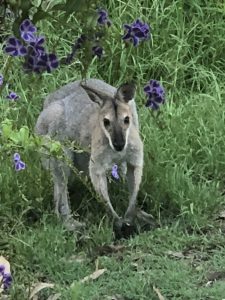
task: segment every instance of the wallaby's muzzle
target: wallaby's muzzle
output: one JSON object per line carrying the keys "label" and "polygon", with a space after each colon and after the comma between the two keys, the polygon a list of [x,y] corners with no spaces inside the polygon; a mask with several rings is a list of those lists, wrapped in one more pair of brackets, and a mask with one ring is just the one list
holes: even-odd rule
{"label": "wallaby's muzzle", "polygon": [[114,148],[118,152],[123,150],[125,146],[126,142],[126,134],[127,133],[123,132],[123,128],[121,128],[118,124],[114,124],[113,131],[111,134],[111,141]]}
{"label": "wallaby's muzzle", "polygon": [[115,150],[118,151],[122,151],[124,149],[125,143],[119,143],[115,141],[113,144]]}
{"label": "wallaby's muzzle", "polygon": [[124,137],[122,133],[118,133],[120,132],[118,131],[114,133],[115,135],[113,140],[112,138],[112,143],[115,150],[118,151],[122,151],[124,149],[126,142]]}

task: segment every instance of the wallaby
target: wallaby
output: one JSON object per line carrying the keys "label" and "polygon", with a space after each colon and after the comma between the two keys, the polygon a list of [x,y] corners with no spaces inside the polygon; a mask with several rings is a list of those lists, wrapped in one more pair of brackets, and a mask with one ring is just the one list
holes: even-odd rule
{"label": "wallaby", "polygon": [[[37,134],[50,136],[61,141],[69,140],[75,141],[84,147],[90,149],[90,156],[79,154],[79,155],[66,148],[65,153],[75,162],[75,166],[79,169],[85,169],[85,165],[87,166],[92,183],[96,191],[103,200],[108,210],[111,214],[114,220],[121,220],[112,205],[109,197],[107,183],[107,172],[112,169],[113,164],[122,165],[127,177],[129,193],[129,204],[125,216],[125,220],[132,223],[135,217],[136,211],[136,200],[142,177],[143,161],[143,145],[139,133],[139,126],[136,105],[134,100],[135,92],[135,86],[132,84],[123,84],[117,89],[101,80],[95,79],[90,79],[83,81],[76,81],[66,85],[48,96],[44,103],[44,108],[39,117],[35,129]],[[54,187],[54,200],[56,213],[63,216],[67,220],[69,220],[70,214],[67,185],[71,171],[69,167],[64,163],[55,159],[50,159],[49,163],[53,175]]]}

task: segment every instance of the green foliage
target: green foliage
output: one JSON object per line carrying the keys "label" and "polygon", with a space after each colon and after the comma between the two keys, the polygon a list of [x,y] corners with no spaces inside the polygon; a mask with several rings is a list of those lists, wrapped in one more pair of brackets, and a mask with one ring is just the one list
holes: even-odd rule
{"label": "green foliage", "polygon": [[78,300],[83,298],[81,298],[82,290],[83,289],[81,285],[82,284],[80,284],[76,282],[77,283],[73,283],[71,287],[71,300]]}
{"label": "green foliage", "polygon": [[[14,59],[2,71],[8,73],[8,84],[15,87],[21,98],[17,103],[7,103],[4,89],[0,116],[2,123],[2,138],[3,168],[6,174],[11,166],[6,158],[9,154],[20,150],[25,161],[32,152],[32,158],[40,159],[41,143],[33,134],[33,127],[45,95],[66,83],[79,78],[87,72],[87,76],[102,78],[115,86],[134,76],[139,86],[137,100],[139,108],[141,131],[145,145],[145,167],[142,187],[140,195],[140,205],[145,197],[145,203],[156,215],[183,216],[185,221],[193,223],[207,219],[206,209],[210,211],[223,201],[222,194],[223,190],[224,142],[223,144],[224,129],[223,102],[224,88],[222,83],[224,79],[222,50],[225,45],[223,20],[224,10],[221,4],[209,3],[206,8],[199,2],[189,5],[174,1],[170,3],[166,1],[146,1],[135,3],[130,0],[125,4],[113,2],[101,3],[101,7],[107,8],[113,24],[104,43],[105,57],[100,61],[86,59],[85,52],[69,66],[62,66],[52,74],[43,74],[39,77],[26,75],[21,76],[18,60]],[[68,8],[67,3],[58,2],[53,5],[44,1],[40,3],[35,1],[21,10],[44,7],[51,16],[57,17],[58,21],[54,21],[54,28],[48,20],[38,21],[40,31],[46,34],[50,47],[56,46],[56,51],[63,56],[70,51],[71,33],[89,28],[90,24],[81,17],[81,8],[73,14],[70,7],[71,16],[67,19],[66,28],[60,24],[65,21],[65,13],[53,13],[54,9]],[[131,22],[138,17],[145,21],[150,21],[152,32],[152,40],[137,47],[125,47],[119,36],[122,32],[122,24]],[[167,91],[167,103],[159,115],[150,114],[143,106],[144,102],[142,88],[150,78],[161,79]],[[59,143],[52,143],[48,151],[55,154],[60,148]],[[35,194],[30,186],[23,182],[25,194]],[[7,176],[5,187],[10,184],[10,175]],[[32,162],[31,174],[36,167]]]}
{"label": "green foliage", "polygon": [[[46,176],[46,171],[42,174],[40,162],[40,154],[46,152],[59,157],[62,152],[62,148],[59,142],[50,140],[47,141],[30,133],[30,129],[26,125],[22,126],[18,129],[14,128],[14,121],[6,118],[1,124],[0,122],[1,129],[0,142],[2,146],[0,150],[1,152],[0,161],[2,166],[6,165],[0,176],[0,180],[1,184],[0,189],[2,205],[0,211],[1,211],[3,226],[7,226],[14,218],[14,214],[15,212],[19,222],[23,215],[28,216],[30,211],[37,210],[38,214],[46,205],[43,202],[43,196],[47,183],[49,186],[49,181],[43,178]],[[13,165],[13,153],[19,152],[20,155],[26,163],[27,167],[25,171],[20,171],[21,173],[15,174],[16,172]],[[29,185],[31,188],[27,189]]]}
{"label": "green foliage", "polygon": [[[194,0],[190,1],[146,0],[140,1],[128,0],[124,2],[111,0],[102,2],[98,5],[107,9],[113,25],[105,34],[102,42],[105,52],[104,56],[99,62],[96,58],[86,57],[85,50],[68,66],[63,65],[52,74],[32,75],[23,73],[19,59],[7,60],[0,46],[0,59],[3,63],[0,73],[7,73],[7,86],[1,91],[0,110],[1,133],[0,138],[0,193],[1,197],[0,214],[0,224],[4,237],[11,229],[17,228],[16,238],[9,241],[10,249],[16,268],[18,282],[29,281],[39,266],[44,274],[51,281],[56,281],[63,292],[63,299],[69,299],[74,292],[67,286],[93,272],[94,266],[89,261],[82,265],[66,265],[67,270],[65,278],[61,275],[65,270],[61,266],[60,258],[65,254],[74,255],[70,242],[74,243],[74,237],[69,236],[60,228],[50,225],[55,222],[48,216],[44,223],[40,216],[53,213],[51,205],[53,193],[50,174],[42,169],[40,159],[43,151],[51,154],[62,156],[60,143],[52,141],[46,142],[34,136],[33,129],[38,115],[42,108],[43,99],[51,92],[69,82],[79,79],[83,76],[99,78],[113,85],[117,86],[131,78],[135,78],[138,86],[136,99],[145,151],[145,162],[143,180],[138,201],[163,224],[173,221],[183,228],[200,228],[207,225],[215,226],[211,217],[218,208],[224,205],[224,178],[225,144],[224,140],[225,78],[224,68],[225,28],[224,23],[225,11],[223,1],[210,1]],[[207,290],[200,284],[206,280],[205,273],[211,267],[215,269],[224,264],[221,247],[209,253],[202,269],[196,269],[184,263],[165,258],[163,253],[170,248],[180,251],[185,243],[191,244],[194,238],[196,245],[200,237],[187,236],[179,238],[176,233],[169,236],[157,232],[135,238],[131,253],[139,250],[144,252],[145,259],[138,272],[134,271],[130,256],[126,256],[122,263],[118,258],[102,259],[102,265],[110,270],[109,276],[100,278],[98,282],[85,286],[81,294],[84,299],[98,299],[99,291],[104,295],[120,293],[131,299],[156,299],[155,295],[150,287],[155,284],[168,299],[219,299],[223,297],[224,287],[220,281]],[[71,51],[71,46],[77,36],[91,28],[94,19],[92,18],[95,7],[91,5],[90,14],[87,18],[85,1],[70,1],[66,3],[62,1],[20,1],[19,6],[24,2],[31,3],[30,12],[37,23],[40,32],[46,35],[49,47],[55,50],[61,59]],[[82,220],[88,219],[90,226],[88,233],[100,244],[111,241],[111,231],[95,224],[101,223],[102,214],[83,185],[73,199],[77,201],[80,190],[84,189],[84,200],[79,211]],[[136,48],[124,45],[121,40],[123,24],[131,22],[137,18],[150,23],[152,30],[152,39]],[[167,101],[160,114],[154,114],[144,107],[145,99],[142,87],[151,79],[160,80],[166,89]],[[12,157],[15,152],[19,152],[27,166],[26,170],[16,173],[13,166]],[[126,194],[120,185],[115,193],[114,206],[120,206],[120,200],[127,202]],[[21,98],[15,103],[8,103],[6,96],[9,88],[15,89]],[[7,17],[4,32],[0,28],[0,40],[11,34],[12,20]],[[89,251],[92,246],[88,238],[84,248],[78,243],[76,250]],[[201,241],[206,245],[211,238],[202,236]],[[42,224],[42,228],[34,228],[36,219]],[[32,260],[35,247],[40,247],[36,250],[37,262]],[[28,231],[22,232],[27,224],[34,226]],[[15,293],[20,290],[23,299],[22,289],[18,283]],[[28,8],[22,7],[22,14],[27,14]],[[224,238],[218,234],[215,243]],[[23,16],[18,11],[15,21]],[[71,8],[72,3],[83,6]],[[55,275],[55,267],[62,273]],[[141,272],[146,272],[145,281]],[[50,242],[46,248],[46,237]],[[18,23],[14,26],[18,31]],[[62,246],[62,252],[57,251]],[[149,252],[153,255],[146,257]]]}
{"label": "green foliage", "polygon": [[69,0],[63,1],[54,1],[55,3],[45,0],[38,0],[34,1],[30,0],[24,1],[20,0],[16,1],[12,0],[6,0],[3,4],[3,9],[5,12],[7,8],[11,10],[15,17],[12,27],[15,35],[18,36],[19,32],[19,26],[24,19],[31,17],[34,23],[47,18],[54,19],[54,15],[58,12],[63,12],[64,14],[65,20],[72,14],[77,16],[81,15],[87,11],[87,10],[96,5],[96,1],[92,0],[86,1],[73,0],[73,1]]}

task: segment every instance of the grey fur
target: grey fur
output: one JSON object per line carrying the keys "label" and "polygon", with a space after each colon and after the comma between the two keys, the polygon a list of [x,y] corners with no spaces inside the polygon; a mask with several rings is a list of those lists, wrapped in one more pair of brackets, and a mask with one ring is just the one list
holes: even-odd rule
{"label": "grey fur", "polygon": [[[77,81],[66,85],[48,96],[44,103],[44,108],[39,117],[35,129],[37,135],[50,136],[60,141],[69,140],[78,142],[81,146],[90,148],[91,160],[87,154],[84,156],[81,154],[77,155],[66,148],[65,152],[74,162],[77,168],[81,170],[83,165],[89,165],[89,174],[93,185],[95,189],[104,200],[107,208],[115,220],[120,218],[113,208],[108,193],[106,172],[111,170],[114,163],[121,165],[125,171],[127,166],[127,176],[130,195],[129,204],[125,217],[131,221],[135,216],[136,199],[142,177],[143,159],[143,145],[139,135],[139,126],[135,100],[126,101],[122,104],[121,91],[108,84],[103,81],[95,79],[90,79],[83,82]],[[115,151],[110,146],[109,141],[100,123],[103,112],[98,104],[92,101],[89,96],[89,90],[96,92],[96,97],[100,99],[107,98],[112,99],[118,94],[121,99],[117,100],[122,109],[126,111],[130,114],[130,121],[129,128],[127,132],[127,146],[121,151]],[[54,197],[56,213],[68,218],[70,214],[67,189],[68,179],[71,174],[70,168],[62,162],[52,158],[49,162],[49,166],[45,161],[45,166],[50,168],[53,174],[54,186]],[[103,111],[111,114],[110,101],[112,100],[108,100]]]}

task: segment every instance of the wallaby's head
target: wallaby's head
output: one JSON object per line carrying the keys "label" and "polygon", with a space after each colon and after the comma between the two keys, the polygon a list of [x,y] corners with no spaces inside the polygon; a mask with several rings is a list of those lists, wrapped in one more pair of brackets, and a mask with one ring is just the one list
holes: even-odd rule
{"label": "wallaby's head", "polygon": [[98,90],[93,89],[87,86],[83,85],[82,86],[85,90],[89,96],[91,100],[99,104],[99,121],[103,132],[108,139],[109,143],[111,147],[114,151],[121,151],[126,148],[129,131],[130,126],[132,122],[132,115],[131,110],[129,105],[129,101],[133,99],[135,94],[135,84],[124,84],[119,87],[113,97],[103,94]]}

